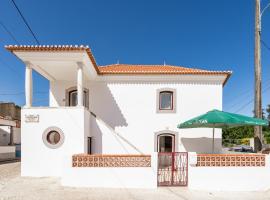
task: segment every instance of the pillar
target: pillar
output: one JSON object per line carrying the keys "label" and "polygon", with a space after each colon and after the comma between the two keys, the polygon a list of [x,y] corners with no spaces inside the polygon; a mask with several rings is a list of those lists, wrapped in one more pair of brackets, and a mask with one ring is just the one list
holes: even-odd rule
{"label": "pillar", "polygon": [[25,102],[25,107],[31,107],[32,105],[32,87],[33,89],[32,82],[32,68],[30,63],[28,62],[24,63],[26,64],[25,73],[25,100],[26,104]]}
{"label": "pillar", "polygon": [[77,106],[81,106],[79,107],[83,106],[83,64],[80,62],[78,62],[77,65],[78,65],[77,72]]}

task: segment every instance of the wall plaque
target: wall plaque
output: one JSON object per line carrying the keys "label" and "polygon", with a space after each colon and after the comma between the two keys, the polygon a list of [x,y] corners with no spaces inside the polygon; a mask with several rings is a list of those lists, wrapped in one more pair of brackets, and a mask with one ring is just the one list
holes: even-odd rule
{"label": "wall plaque", "polygon": [[39,115],[37,114],[27,114],[29,115],[25,115],[25,122],[28,123],[38,123],[39,121]]}

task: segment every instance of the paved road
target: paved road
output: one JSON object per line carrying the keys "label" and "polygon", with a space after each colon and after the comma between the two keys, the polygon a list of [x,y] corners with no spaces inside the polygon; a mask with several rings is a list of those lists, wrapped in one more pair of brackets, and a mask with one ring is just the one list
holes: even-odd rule
{"label": "paved road", "polygon": [[191,191],[186,188],[174,187],[168,187],[158,188],[157,190],[141,189],[102,189],[62,187],[58,178],[40,178],[20,177],[20,162],[15,163],[0,164],[0,200],[67,200],[108,200],[120,200],[122,199],[129,200],[187,200],[192,199],[197,200],[214,200],[212,199],[225,200],[229,199],[236,200],[270,200],[270,191],[264,192],[213,192]]}

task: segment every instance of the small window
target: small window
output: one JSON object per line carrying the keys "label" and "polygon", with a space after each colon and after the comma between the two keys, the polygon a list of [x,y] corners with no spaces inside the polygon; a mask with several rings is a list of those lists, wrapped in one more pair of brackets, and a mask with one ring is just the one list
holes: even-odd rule
{"label": "small window", "polygon": [[70,92],[69,95],[69,106],[76,106],[77,104],[77,90],[74,90]]}
{"label": "small window", "polygon": [[161,91],[159,97],[160,95],[159,109],[162,110],[173,110],[173,92],[169,91]]}
{"label": "small window", "polygon": [[[77,104],[77,90],[72,90],[74,91],[69,92],[69,106],[76,106]],[[86,108],[87,106],[87,91],[84,90],[83,95],[83,104]]]}
{"label": "small window", "polygon": [[64,134],[60,128],[56,127],[48,127],[43,133],[42,138],[45,145],[50,148],[55,149],[59,147],[63,144],[64,140]]}
{"label": "small window", "polygon": [[163,89],[158,89],[157,92],[157,113],[175,113],[176,111],[176,91],[175,89],[165,88]]}
{"label": "small window", "polygon": [[60,134],[56,131],[50,131],[47,135],[47,142],[53,145],[55,145],[59,143],[60,139]]}
{"label": "small window", "polygon": [[[77,89],[76,87],[72,87],[66,90],[66,97],[65,102],[66,100],[66,106],[77,106]],[[89,90],[85,88],[84,87],[83,96],[83,106],[87,108],[89,108]]]}

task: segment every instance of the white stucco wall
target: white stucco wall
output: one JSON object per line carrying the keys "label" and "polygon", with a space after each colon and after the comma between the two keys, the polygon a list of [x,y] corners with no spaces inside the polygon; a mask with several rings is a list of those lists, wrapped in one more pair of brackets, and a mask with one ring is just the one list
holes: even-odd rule
{"label": "white stucco wall", "polygon": [[70,88],[71,87],[76,86],[76,82],[72,81],[51,81],[50,84],[49,101],[49,103],[50,107],[54,107],[65,106],[65,95],[66,89]]}
{"label": "white stucco wall", "polygon": [[[184,129],[180,130],[176,128],[178,124],[212,109],[222,109],[222,84],[201,84],[199,83],[187,84],[179,82],[174,83],[162,82],[164,83],[138,82],[119,82],[115,83],[99,82],[93,82],[89,84],[90,96],[90,109],[100,118],[91,122],[91,134],[98,145],[94,147],[94,152],[107,154],[114,153],[138,153],[138,151],[145,153],[150,153],[154,151],[154,138],[156,132],[167,130],[178,132],[178,151],[193,151],[203,153],[211,152],[212,134],[212,129]],[[170,88],[175,89],[177,94],[176,113],[156,113],[156,90],[161,88]],[[215,141],[216,152],[221,151],[221,130],[216,130]],[[121,135],[120,139],[115,132]]]}
{"label": "white stucco wall", "polygon": [[5,160],[14,159],[16,157],[15,154],[16,149],[15,148],[17,147],[13,146],[0,146],[0,160]]}
{"label": "white stucco wall", "polygon": [[[156,142],[156,133],[162,131],[173,131],[177,134],[176,151],[193,151],[201,153],[206,153],[211,152],[212,133],[212,129],[194,129],[180,130],[176,128],[177,124],[212,109],[222,109],[222,86],[221,82],[184,82],[180,80],[166,81],[147,81],[143,80],[131,81],[118,81],[100,80],[84,82],[84,87],[89,89],[89,102],[90,110],[96,114],[96,118],[90,115],[88,111],[74,107],[60,107],[65,105],[66,97],[65,93],[66,89],[76,86],[76,82],[58,81],[54,81],[50,83],[50,106],[53,108],[41,108],[23,109],[22,114],[22,175],[27,176],[60,176],[61,172],[61,164],[64,154],[72,155],[78,153],[87,153],[87,137],[92,136],[92,152],[106,154],[136,154],[140,153],[151,154],[155,151]],[[176,90],[176,113],[156,113],[157,94],[156,96],[157,89],[170,88]],[[54,149],[50,149],[43,144],[42,137],[43,130],[51,126],[57,126],[64,132],[65,138],[65,142],[60,148]],[[26,114],[38,114],[40,117],[40,123],[25,123],[24,118]],[[217,152],[221,150],[221,130],[216,130],[216,139],[215,144]]]}
{"label": "white stucco wall", "polygon": [[63,164],[63,171],[61,180],[61,184],[65,186],[80,187],[106,188],[145,188],[143,189],[152,188],[157,188],[157,165],[156,167],[157,159],[157,154],[153,153],[151,156],[151,167],[89,167],[72,167],[72,162],[71,157],[65,157]]}
{"label": "white stucco wall", "polygon": [[[22,134],[21,157],[22,162],[21,171],[22,176],[60,176],[61,174],[62,159],[66,155],[70,156],[76,153],[84,153],[86,149],[86,137],[85,133],[86,127],[84,120],[87,111],[83,108],[69,107],[71,108],[57,108],[26,108],[22,109],[22,119],[21,123],[22,127]],[[50,148],[45,145],[42,139],[43,132],[50,126],[55,126],[61,129],[64,134],[64,143],[59,148],[53,149]],[[39,115],[39,122],[25,122],[25,115]]]}
{"label": "white stucco wall", "polygon": [[[155,133],[168,130],[176,132],[177,136],[176,147],[176,151],[192,151],[200,153],[210,153],[212,141],[212,129],[184,129],[180,130],[176,128],[177,124],[203,113],[213,109],[218,109],[222,110],[222,83],[210,81],[208,82],[188,82],[179,80],[175,81],[146,81],[142,80],[136,81],[116,81],[101,80],[84,82],[84,87],[89,89],[89,98],[90,110],[96,114],[98,119],[91,117],[91,128],[90,133],[92,137],[93,145],[93,153],[115,154],[116,153],[136,153],[140,152],[147,153],[152,153],[155,149]],[[171,88],[176,90],[176,113],[156,113],[156,91],[163,88]],[[65,89],[76,86],[76,82],[58,81],[50,82],[50,107],[65,106]],[[215,139],[215,152],[220,152],[221,148],[221,130],[216,129]]]}
{"label": "white stucco wall", "polygon": [[13,127],[13,140],[14,144],[21,144],[21,128],[19,128]]}
{"label": "white stucco wall", "polygon": [[270,162],[270,156],[266,156],[266,167],[198,167],[190,165],[189,168],[188,175],[189,181],[188,185],[189,189],[197,190],[212,191],[264,191],[270,189],[270,165],[269,160]]}

